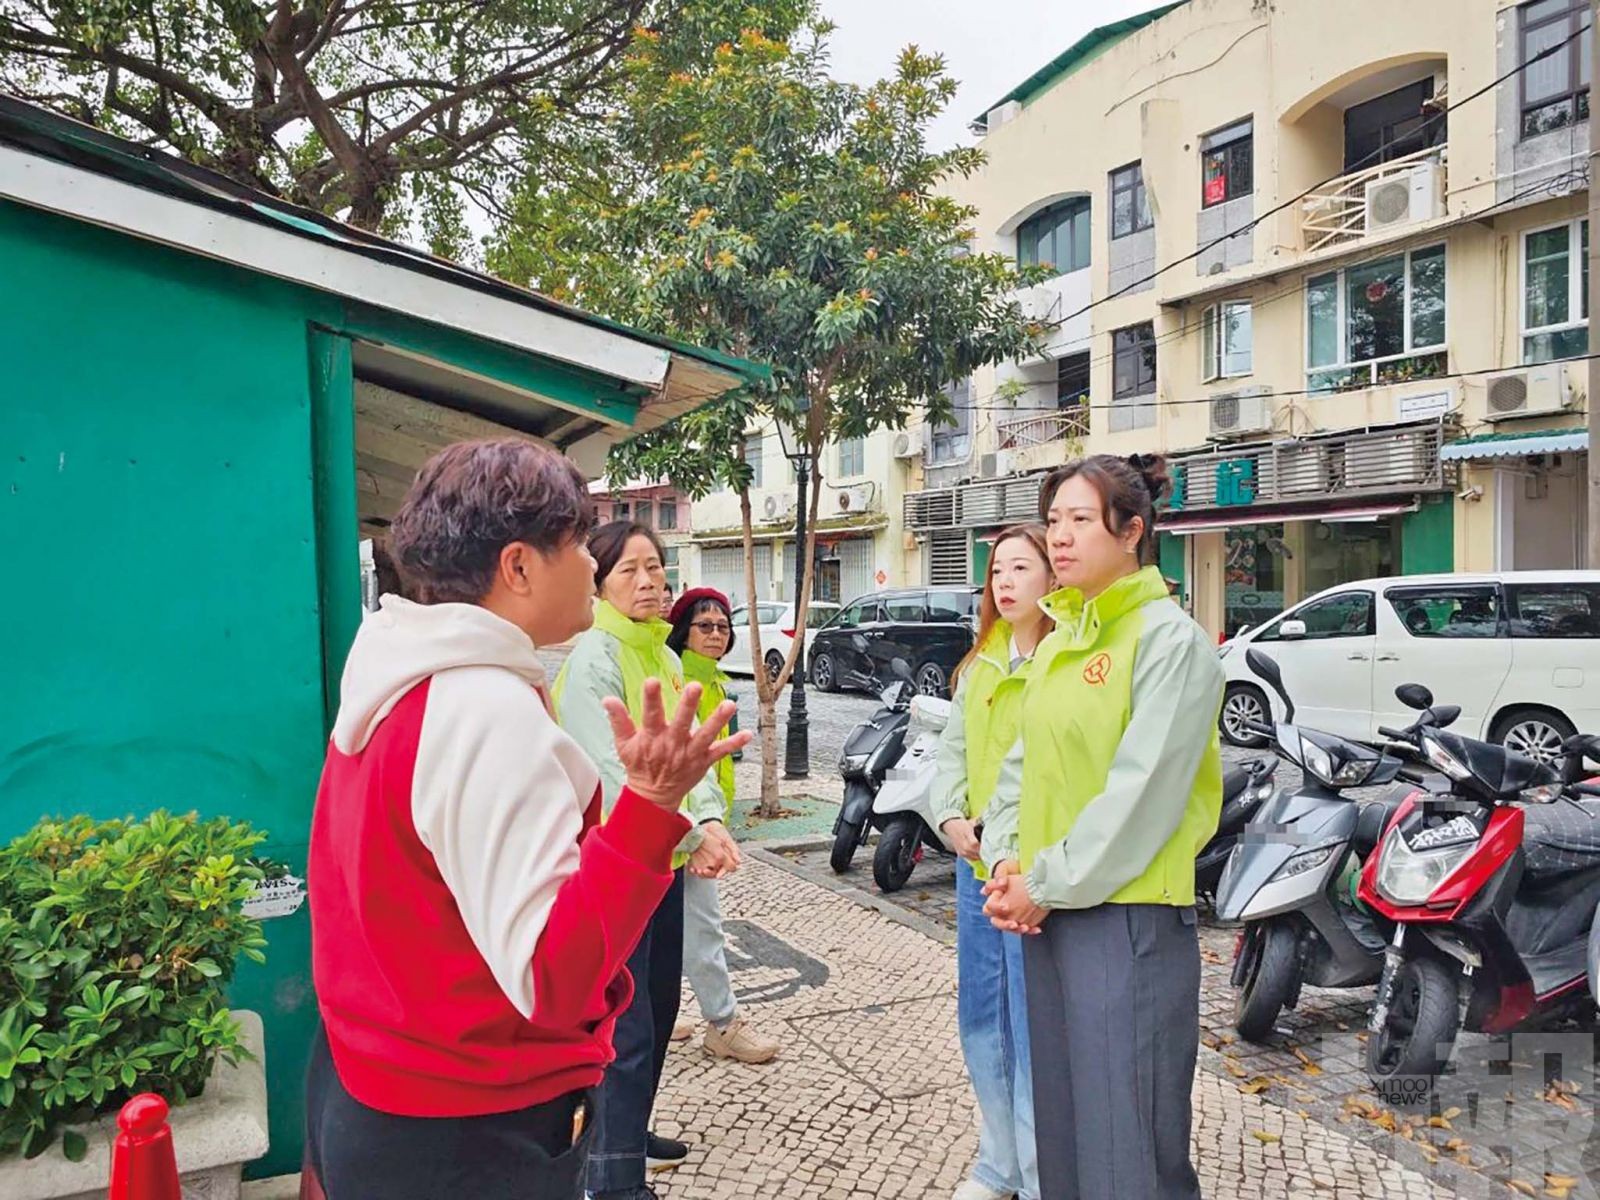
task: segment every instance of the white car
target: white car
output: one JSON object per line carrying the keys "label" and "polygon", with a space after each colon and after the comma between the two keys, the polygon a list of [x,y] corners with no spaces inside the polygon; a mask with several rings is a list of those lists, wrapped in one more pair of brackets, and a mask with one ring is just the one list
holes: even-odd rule
{"label": "white car", "polygon": [[[790,649],[794,633],[794,605],[773,601],[756,601],[763,657],[769,678],[775,678]],[[748,606],[740,606],[732,612],[732,622],[735,633],[735,645],[721,661],[722,670],[730,674],[753,676]],[[804,652],[809,653],[815,630],[826,623],[838,610],[838,604],[814,600],[809,603]]]}
{"label": "white car", "polygon": [[1430,688],[1438,704],[1460,705],[1462,713],[1454,728],[1468,736],[1490,740],[1545,762],[1559,760],[1563,741],[1575,732],[1600,733],[1600,570],[1402,576],[1356,581],[1325,590],[1254,629],[1242,633],[1220,647],[1227,683],[1220,724],[1224,738],[1235,745],[1261,745],[1248,723],[1282,719],[1281,703],[1247,665],[1245,648],[1255,646],[1278,662],[1299,724],[1357,740],[1377,740],[1379,725],[1405,727],[1416,717],[1394,697],[1397,685],[1414,682]]}

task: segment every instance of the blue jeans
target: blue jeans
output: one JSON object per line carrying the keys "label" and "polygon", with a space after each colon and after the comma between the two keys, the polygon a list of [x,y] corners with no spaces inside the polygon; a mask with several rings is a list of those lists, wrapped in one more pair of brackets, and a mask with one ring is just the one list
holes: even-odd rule
{"label": "blue jeans", "polygon": [[595,1196],[616,1194],[632,1196],[645,1187],[647,1139],[653,1107],[680,1001],[684,931],[684,870],[680,868],[626,965],[635,985],[632,1001],[619,1017],[613,1035],[615,1057],[594,1097],[593,1133],[588,1163],[587,1188]]}
{"label": "blue jeans", "polygon": [[971,1178],[994,1191],[1015,1193],[1027,1200],[1040,1198],[1035,1140],[1032,1077],[1023,966],[1022,937],[997,931],[983,914],[982,884],[964,859],[957,863],[958,1021],[960,1040],[981,1117],[979,1153]]}

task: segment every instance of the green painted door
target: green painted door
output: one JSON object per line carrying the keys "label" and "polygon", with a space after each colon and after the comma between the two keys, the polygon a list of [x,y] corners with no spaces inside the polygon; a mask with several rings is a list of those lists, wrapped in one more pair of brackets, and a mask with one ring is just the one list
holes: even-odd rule
{"label": "green painted door", "polygon": [[[341,552],[324,535],[351,527],[353,515],[337,511],[341,489],[354,487],[336,412],[337,378],[314,390],[307,320],[338,318],[318,295],[0,201],[0,252],[8,283],[0,292],[0,348],[8,375],[0,404],[0,555],[9,585],[0,590],[0,622],[6,630],[6,687],[0,690],[0,836],[10,837],[50,813],[143,814],[159,807],[249,819],[272,834],[265,851],[303,878],[309,823],[327,732],[328,684],[355,613],[325,618],[324,603],[348,604],[355,585],[355,531]],[[316,1021],[309,967],[309,915],[304,909],[266,924],[268,964],[241,967],[232,1002],[262,1012],[266,1025],[272,1149],[254,1175],[299,1169],[304,1057]]]}
{"label": "green painted door", "polygon": [[986,584],[993,550],[993,542],[981,537],[975,537],[972,546],[972,583],[980,587]]}
{"label": "green painted door", "polygon": [[1401,573],[1409,575],[1453,572],[1454,568],[1454,500],[1448,496],[1424,498],[1417,511],[1404,514],[1401,527]]}

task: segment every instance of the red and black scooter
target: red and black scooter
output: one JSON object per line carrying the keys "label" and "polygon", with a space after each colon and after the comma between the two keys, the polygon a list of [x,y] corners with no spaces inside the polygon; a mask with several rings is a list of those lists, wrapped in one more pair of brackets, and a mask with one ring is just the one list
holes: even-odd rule
{"label": "red and black scooter", "polygon": [[[1567,774],[1498,746],[1452,733],[1425,719],[1405,730],[1381,729],[1383,736],[1404,744],[1445,779],[1415,793],[1400,807],[1362,873],[1359,897],[1394,925],[1370,1025],[1365,1065],[1377,1092],[1393,1104],[1422,1102],[1451,1056],[1459,1030],[1504,1034],[1565,1005],[1586,1002],[1588,936],[1600,901],[1600,806],[1578,799],[1600,795],[1600,786],[1573,783],[1585,757],[1600,758],[1600,738],[1578,736],[1567,741]],[[1404,704],[1427,711],[1433,699],[1424,687],[1407,685],[1396,692]]]}

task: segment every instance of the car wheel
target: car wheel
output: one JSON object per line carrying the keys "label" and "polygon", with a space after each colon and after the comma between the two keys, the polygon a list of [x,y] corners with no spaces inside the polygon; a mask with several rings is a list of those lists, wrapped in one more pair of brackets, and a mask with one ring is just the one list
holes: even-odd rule
{"label": "car wheel", "polygon": [[1509,711],[1496,721],[1489,740],[1534,760],[1558,769],[1564,765],[1563,743],[1576,733],[1574,726],[1559,714],[1536,708],[1517,708]]}
{"label": "car wheel", "polygon": [[837,685],[834,663],[830,655],[824,651],[813,655],[810,668],[811,683],[819,692],[828,693],[835,692]]}
{"label": "car wheel", "polygon": [[765,655],[765,667],[770,680],[776,680],[782,670],[784,659],[775,649]]}
{"label": "car wheel", "polygon": [[918,693],[923,695],[941,698],[947,697],[947,678],[944,671],[937,663],[928,662],[918,668],[915,674],[915,682]]}
{"label": "car wheel", "polygon": [[1219,720],[1220,730],[1225,740],[1235,746],[1253,748],[1265,746],[1268,740],[1250,729],[1251,723],[1271,723],[1270,709],[1263,692],[1252,685],[1237,683],[1227,687]]}

